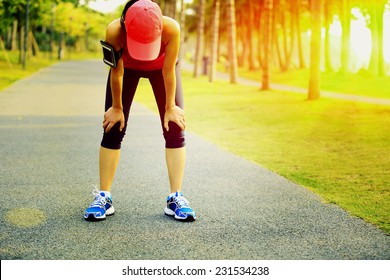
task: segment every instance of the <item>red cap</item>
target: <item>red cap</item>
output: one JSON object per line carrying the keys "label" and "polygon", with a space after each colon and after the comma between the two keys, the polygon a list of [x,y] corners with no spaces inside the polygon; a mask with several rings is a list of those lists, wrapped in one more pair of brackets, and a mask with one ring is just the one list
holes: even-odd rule
{"label": "red cap", "polygon": [[133,59],[147,61],[154,60],[158,57],[161,45],[162,25],[162,13],[160,7],[155,3],[150,0],[139,0],[130,7],[126,13],[125,18],[125,24],[127,35],[127,48],[130,55]]}

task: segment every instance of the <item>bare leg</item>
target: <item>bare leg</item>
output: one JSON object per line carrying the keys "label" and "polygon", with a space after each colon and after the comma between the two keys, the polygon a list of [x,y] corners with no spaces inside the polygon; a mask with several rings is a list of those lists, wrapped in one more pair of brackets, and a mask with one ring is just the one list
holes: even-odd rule
{"label": "bare leg", "polygon": [[170,184],[170,189],[171,193],[174,193],[178,191],[180,192],[181,190],[184,173],[186,157],[186,149],[184,146],[183,148],[171,149],[166,148],[166,160],[169,178]]}
{"label": "bare leg", "polygon": [[105,147],[100,147],[99,160],[100,185],[100,190],[103,191],[110,191],[111,187],[115,174],[116,170],[120,157],[120,149],[116,150],[104,148]]}

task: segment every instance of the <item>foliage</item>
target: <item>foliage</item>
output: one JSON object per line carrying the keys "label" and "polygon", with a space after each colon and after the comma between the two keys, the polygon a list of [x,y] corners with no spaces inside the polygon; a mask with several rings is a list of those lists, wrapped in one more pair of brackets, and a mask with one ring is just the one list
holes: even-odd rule
{"label": "foliage", "polygon": [[[92,10],[85,6],[80,6],[78,0],[57,0],[53,1],[39,0],[34,1],[30,1],[29,10],[29,30],[32,31],[42,51],[43,50],[49,50],[50,43],[53,38],[55,44],[58,45],[60,38],[64,37],[66,46],[75,48],[77,44],[81,50],[96,50],[98,46],[98,40],[104,38],[105,32],[105,28],[112,18],[112,15],[105,15]],[[15,40],[19,41],[19,36],[21,28],[25,23],[27,0],[0,0],[0,5],[2,8],[0,11],[0,35],[9,50],[11,47],[11,41]],[[17,22],[17,34],[12,31],[13,22]]]}
{"label": "foliage", "polygon": [[[309,62],[308,40],[304,40],[310,37],[312,27],[310,21],[309,0],[272,0],[274,17],[273,21],[273,45],[270,57],[272,69],[278,68],[282,71],[289,71],[295,67],[304,68],[308,66],[305,61]],[[257,70],[261,69],[264,55],[263,51],[265,29],[264,18],[264,6],[267,0],[252,1],[236,0],[237,36],[237,45],[239,65],[249,67],[251,71],[257,71],[257,76],[262,74]],[[379,32],[380,37],[380,22],[373,26],[372,19],[373,7],[376,7],[377,21],[382,20],[380,16],[385,5],[390,10],[390,0],[365,1],[361,0],[345,0],[341,1],[331,0],[323,0],[328,22],[326,28],[329,32],[329,24],[333,22],[336,25],[345,18],[347,20],[356,20],[352,11],[360,10],[366,19],[367,27],[371,29],[371,33]],[[347,59],[345,53],[353,53],[353,49],[350,45],[337,43],[337,34],[330,38],[321,48],[321,66],[330,71],[359,71],[353,65],[361,63],[353,61],[354,57]],[[380,63],[374,63],[368,70],[368,63],[362,63],[360,67],[370,71],[372,75],[383,75],[384,69],[389,68],[389,63],[383,67],[384,59],[381,53],[381,37],[376,39],[372,35],[372,53],[377,52],[371,59],[372,63],[376,59]],[[218,55],[222,58],[226,58],[229,50],[228,43],[228,26],[226,10],[226,1],[222,1],[221,10],[221,17]],[[213,1],[208,1],[205,34],[205,56],[210,56],[211,29],[212,12],[211,8]],[[196,32],[195,28],[199,13],[195,12],[189,15],[187,20],[189,28],[187,32]],[[299,27],[296,27],[295,15],[297,11],[296,7],[299,7]],[[196,12],[199,1],[194,0],[190,6]],[[255,15],[254,20],[251,20],[249,10],[252,5]],[[352,9],[343,10],[344,3],[348,3]],[[257,46],[254,50],[255,54],[251,54],[252,50],[249,46]],[[328,63],[330,54],[332,55],[332,64]],[[344,43],[350,41],[345,37]],[[296,42],[300,38],[303,42]],[[325,53],[327,58],[322,59]],[[342,50],[343,55],[338,54]],[[335,50],[338,56],[334,56]],[[326,26],[323,21],[322,27]]]}

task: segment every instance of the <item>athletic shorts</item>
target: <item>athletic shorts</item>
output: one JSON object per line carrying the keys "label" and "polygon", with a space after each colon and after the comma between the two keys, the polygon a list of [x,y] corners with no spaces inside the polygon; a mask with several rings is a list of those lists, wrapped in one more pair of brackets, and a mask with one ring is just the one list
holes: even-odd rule
{"label": "athletic shorts", "polygon": [[[142,71],[124,68],[122,95],[122,103],[125,120],[125,125],[121,132],[119,129],[121,123],[117,122],[108,133],[104,132],[101,144],[102,147],[110,149],[120,149],[122,141],[125,135],[131,106],[140,78],[148,78],[152,87],[159,112],[164,139],[165,139],[165,148],[180,148],[185,146],[185,137],[184,133],[177,124],[173,122],[169,122],[169,132],[164,128],[163,123],[166,101],[166,94],[163,76],[162,73],[162,69],[149,71]],[[175,75],[176,73],[176,90],[175,99],[176,105],[184,110],[183,93],[180,72],[179,61],[176,66]],[[110,82],[110,72],[108,76],[106,91],[105,110],[106,112],[112,105],[112,96]]]}

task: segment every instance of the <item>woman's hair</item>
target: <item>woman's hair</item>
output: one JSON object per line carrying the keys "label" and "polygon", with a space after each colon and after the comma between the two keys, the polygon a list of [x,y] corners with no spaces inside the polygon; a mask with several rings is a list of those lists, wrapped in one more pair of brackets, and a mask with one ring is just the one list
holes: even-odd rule
{"label": "woman's hair", "polygon": [[[124,30],[126,31],[125,25],[124,23],[126,14],[129,8],[138,1],[140,0],[131,0],[127,2],[123,10],[120,18],[120,22],[123,29]],[[154,2],[156,1],[152,0],[150,1]]]}
{"label": "woman's hair", "polygon": [[124,23],[126,14],[128,10],[132,5],[138,1],[139,0],[129,0],[131,1],[127,2],[122,12],[122,14],[120,20],[121,25],[124,30],[125,30],[125,28]]}

